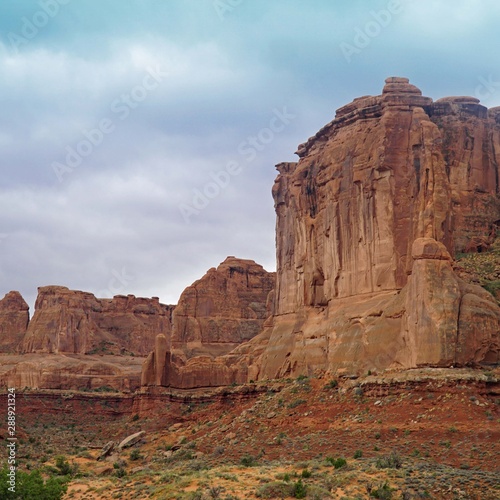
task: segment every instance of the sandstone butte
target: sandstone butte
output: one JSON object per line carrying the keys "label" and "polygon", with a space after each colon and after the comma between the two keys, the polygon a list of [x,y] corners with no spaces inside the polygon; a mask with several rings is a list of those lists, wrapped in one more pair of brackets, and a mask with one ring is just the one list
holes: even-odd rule
{"label": "sandstone butte", "polygon": [[133,390],[139,386],[138,358],[126,366],[118,355],[95,360],[95,355],[121,354],[149,355],[143,365],[141,382],[146,392],[155,387],[190,388],[218,386],[304,374],[353,374],[390,368],[473,366],[499,363],[500,308],[490,292],[460,279],[451,267],[456,252],[480,252],[490,247],[500,225],[500,108],[487,109],[474,97],[447,97],[433,102],[405,78],[388,77],[381,96],[364,96],[337,110],[336,118],[298,148],[299,162],[277,164],[279,174],[272,189],[276,211],[277,273],[268,273],[254,262],[230,257],[184,291],[177,306],[166,306],[153,299],[117,296],[113,299],[96,299],[92,294],[71,291],[63,287],[41,287],[34,317],[28,324],[28,309],[20,295],[13,291],[0,302],[1,351],[19,353],[0,374],[0,383],[55,388],[97,387],[104,382],[114,388]]}

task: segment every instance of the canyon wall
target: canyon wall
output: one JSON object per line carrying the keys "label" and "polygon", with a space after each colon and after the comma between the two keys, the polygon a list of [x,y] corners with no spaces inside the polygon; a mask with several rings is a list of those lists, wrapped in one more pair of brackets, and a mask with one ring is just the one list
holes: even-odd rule
{"label": "canyon wall", "polygon": [[259,335],[235,348],[232,352],[214,359],[190,359],[181,369],[182,377],[170,376],[170,386],[196,388],[205,377],[213,385],[305,374],[361,373],[367,371],[420,366],[449,366],[499,363],[500,308],[489,292],[458,279],[451,266],[456,252],[485,251],[494,240],[500,221],[500,108],[487,109],[472,97],[449,97],[433,101],[405,78],[388,78],[380,96],[362,96],[337,111],[335,119],[297,149],[298,163],[280,163],[273,191],[276,213],[277,270],[273,312]]}
{"label": "canyon wall", "polygon": [[[450,365],[498,361],[500,320],[500,309],[491,296],[482,289],[461,283],[452,271],[451,260],[456,251],[482,251],[494,240],[500,216],[499,181],[500,127],[497,108],[489,111],[472,97],[449,97],[434,102],[403,78],[388,78],[381,96],[360,98],[338,110],[335,120],[298,148],[299,162],[277,165],[279,173],[273,189],[277,218],[277,280],[275,314],[267,348],[255,366],[254,376],[269,378],[302,372],[382,369],[391,366]],[[423,240],[429,248],[438,247],[445,257],[424,257],[418,252]]]}
{"label": "canyon wall", "polygon": [[69,390],[102,390],[133,391],[140,387],[143,358],[155,347],[155,341],[158,334],[166,335],[170,340],[172,307],[160,304],[158,299],[137,298],[133,295],[116,296],[112,299],[98,299],[91,293],[70,290],[66,287],[50,286],[39,288],[34,317],[29,321],[29,307],[18,292],[10,292],[0,303],[0,386]]}

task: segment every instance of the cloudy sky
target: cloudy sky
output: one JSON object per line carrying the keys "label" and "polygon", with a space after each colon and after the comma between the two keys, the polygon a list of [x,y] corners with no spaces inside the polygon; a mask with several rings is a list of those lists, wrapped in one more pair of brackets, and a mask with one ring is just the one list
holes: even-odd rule
{"label": "cloudy sky", "polygon": [[139,296],[159,296],[163,303],[176,303],[181,290],[229,255],[252,259],[274,271],[274,213],[271,193],[276,163],[295,160],[296,147],[333,118],[336,109],[359,95],[380,94],[386,76],[406,76],[427,95],[436,99],[448,95],[476,95],[488,107],[500,105],[499,0],[203,0],[1,0],[0,5],[0,172],[0,296],[17,289],[33,305],[38,286],[56,284],[92,292],[101,297],[132,293]]}

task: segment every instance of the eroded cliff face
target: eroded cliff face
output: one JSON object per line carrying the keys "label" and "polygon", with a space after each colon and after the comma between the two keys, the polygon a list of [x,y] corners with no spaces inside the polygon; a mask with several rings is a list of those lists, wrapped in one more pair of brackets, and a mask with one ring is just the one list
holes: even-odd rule
{"label": "eroded cliff face", "polygon": [[229,352],[235,347],[260,333],[264,321],[269,315],[267,308],[268,296],[275,284],[275,273],[266,272],[263,267],[251,260],[229,257],[216,268],[212,268],[200,279],[184,290],[173,313],[172,343],[172,353],[179,358],[186,359],[199,355],[208,355],[213,357]]}
{"label": "eroded cliff face", "polygon": [[277,217],[277,255],[278,277],[276,296],[277,314],[293,312],[301,307],[326,305],[332,299],[402,288],[412,267],[411,246],[417,237],[429,237],[443,242],[452,254],[493,236],[500,216],[500,203],[497,194],[500,145],[499,126],[477,99],[464,97],[442,99],[434,103],[404,78],[389,78],[381,96],[360,98],[338,110],[336,119],[298,149],[300,162],[278,165],[279,175],[273,188]]}
{"label": "eroded cliff face", "polygon": [[[500,214],[498,155],[500,151],[498,111],[482,107],[477,99],[466,97],[445,98],[434,103],[404,78],[388,78],[381,96],[360,98],[338,110],[336,119],[298,149],[299,162],[277,165],[279,173],[273,191],[277,216],[277,270],[276,311],[267,347],[253,368],[258,377],[273,377],[302,372],[377,369],[393,366],[449,365],[498,360],[499,308],[483,290],[460,283],[451,268],[451,257],[455,252],[487,246],[494,237]],[[446,258],[423,258],[412,245],[421,238],[428,238],[446,252]],[[486,327],[486,332],[473,327],[475,322]]]}
{"label": "eroded cliff face", "polygon": [[23,339],[26,333],[29,321],[29,307],[19,292],[11,291],[0,301],[0,353],[14,353]]}
{"label": "eroded cliff face", "polygon": [[62,353],[85,354],[93,353],[110,354],[134,354],[140,356],[145,356],[154,349],[156,336],[161,333],[170,337],[172,306],[160,304],[158,299],[137,298],[133,295],[117,296],[112,299],[98,299],[91,293],[70,290],[66,287],[50,286],[40,288],[35,307],[35,314],[30,322],[21,347],[23,353]]}
{"label": "eroded cliff face", "polygon": [[261,333],[220,358],[191,358],[183,367],[182,387],[197,387],[197,379],[210,378],[214,385],[312,373],[357,373],[394,367],[449,366],[499,362],[500,309],[489,292],[460,280],[452,270],[452,259],[457,251],[483,251],[493,241],[500,219],[499,177],[500,155],[500,109],[487,109],[473,97],[449,97],[433,102],[405,78],[389,77],[381,95],[360,97],[337,111],[336,118],[298,148],[299,162],[278,164],[279,173],[273,189],[276,213],[277,272],[273,311]]}
{"label": "eroded cliff face", "polygon": [[254,261],[229,257],[216,268],[210,269],[202,278],[191,285],[183,292],[173,313],[173,322],[170,348],[166,347],[168,343],[159,336],[155,350],[144,364],[142,381],[144,385],[168,385],[176,387],[199,387],[224,385],[230,374],[225,363],[213,362],[241,344],[247,342],[261,332],[265,321],[272,313],[272,293],[275,283],[275,273],[268,272]]}

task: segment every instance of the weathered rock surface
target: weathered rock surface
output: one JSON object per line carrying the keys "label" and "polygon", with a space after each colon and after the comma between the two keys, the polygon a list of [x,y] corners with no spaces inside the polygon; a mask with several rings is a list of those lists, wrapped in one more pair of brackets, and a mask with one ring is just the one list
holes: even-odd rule
{"label": "weathered rock surface", "polygon": [[99,461],[104,459],[114,450],[115,446],[115,442],[111,441],[109,441],[102,449],[100,454],[97,459]]}
{"label": "weathered rock surface", "polygon": [[194,387],[203,377],[219,384],[319,372],[354,372],[398,366],[405,368],[423,365],[444,366],[498,362],[500,310],[487,292],[460,281],[450,266],[456,251],[481,251],[490,244],[500,223],[500,112],[487,109],[472,97],[450,97],[433,102],[405,78],[388,77],[381,96],[364,96],[339,109],[334,120],[298,148],[299,162],[278,164],[279,174],[273,188],[276,212],[277,272],[273,315],[260,334],[220,358],[189,359],[177,376],[183,387]]}
{"label": "weathered rock surface", "polygon": [[166,340],[159,338],[154,352],[150,354],[143,367],[142,385],[171,385],[175,387],[198,387],[222,385],[231,377],[229,368],[223,363],[214,363],[214,358],[228,353],[239,345],[253,338],[261,331],[266,318],[272,314],[272,291],[274,287],[275,273],[270,273],[253,261],[229,257],[216,268],[211,268],[202,278],[191,285],[183,292],[173,313],[172,325],[171,346],[167,346]]}
{"label": "weathered rock surface", "polygon": [[403,336],[406,347],[403,351],[408,353],[408,358],[402,364],[411,367],[424,365],[443,366],[464,365],[482,362],[498,364],[500,348],[498,332],[500,331],[500,311],[493,296],[478,286],[467,284],[458,278],[452,270],[451,258],[443,244],[431,239],[416,239],[413,245],[413,255],[414,263],[407,287],[405,314],[403,320]]}
{"label": "weathered rock surface", "polygon": [[130,447],[137,443],[145,436],[146,432],[144,431],[140,431],[138,432],[133,434],[129,436],[122,440],[118,446],[119,449],[123,449],[129,447]]}
{"label": "weathered rock surface", "polygon": [[112,299],[98,299],[91,293],[70,290],[60,286],[40,287],[35,307],[35,311],[22,344],[22,353],[93,353],[146,355],[154,349],[157,334],[170,335],[172,306],[160,304],[158,299],[137,298],[133,295],[123,296],[116,296]]}
{"label": "weathered rock surface", "polygon": [[11,353],[15,352],[20,343],[23,339],[26,333],[29,321],[29,307],[19,292],[11,291],[0,301],[0,353]]}
{"label": "weathered rock surface", "polygon": [[33,354],[29,353],[20,355],[0,355],[0,387],[43,389],[94,391],[107,391],[112,390],[124,392],[134,391],[140,387],[141,381],[141,368],[144,358],[138,357],[107,355],[53,354]]}
{"label": "weathered rock surface", "polygon": [[167,339],[163,334],[159,334],[156,338],[154,351],[149,354],[142,367],[141,384],[143,386],[153,385],[158,386],[166,386],[169,384],[170,372],[170,353]]}
{"label": "weathered rock surface", "polygon": [[[384,368],[397,363],[401,366],[464,364],[498,359],[498,307],[477,288],[464,295],[463,286],[452,271],[450,254],[468,247],[472,241],[491,241],[500,213],[498,176],[500,144],[498,124],[474,98],[448,98],[434,103],[404,78],[388,78],[382,96],[358,99],[338,110],[336,119],[299,148],[300,162],[278,165],[279,175],[273,188],[277,217],[277,279],[275,315],[267,347],[255,364],[254,372],[263,377],[321,370],[359,370],[367,367]],[[472,327],[471,314],[486,330],[482,333]]]}
{"label": "weathered rock surface", "polygon": [[198,355],[216,356],[227,353],[242,342],[250,340],[262,330],[262,326],[269,313],[266,307],[269,293],[274,287],[275,274],[265,271],[263,267],[253,261],[229,257],[216,268],[212,268],[200,279],[184,290],[174,311],[172,331],[172,353],[176,358],[188,359]]}

